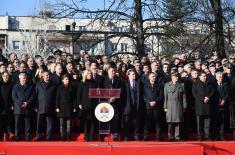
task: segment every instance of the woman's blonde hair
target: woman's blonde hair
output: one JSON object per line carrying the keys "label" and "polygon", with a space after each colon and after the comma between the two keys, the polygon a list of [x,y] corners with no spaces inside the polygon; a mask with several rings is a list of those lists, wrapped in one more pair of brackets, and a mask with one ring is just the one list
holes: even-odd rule
{"label": "woman's blonde hair", "polygon": [[91,70],[86,70],[82,72],[82,81],[85,82],[87,78],[88,73],[91,73],[92,74]]}

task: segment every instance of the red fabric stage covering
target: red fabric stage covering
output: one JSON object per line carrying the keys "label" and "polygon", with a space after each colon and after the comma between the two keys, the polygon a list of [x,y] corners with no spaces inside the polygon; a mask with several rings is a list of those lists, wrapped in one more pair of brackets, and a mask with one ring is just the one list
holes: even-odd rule
{"label": "red fabric stage covering", "polygon": [[4,142],[0,143],[0,155],[55,155],[53,154],[60,155],[133,155],[151,155],[155,154],[160,155],[172,155],[170,154],[179,155],[205,155],[203,154],[212,155],[228,155],[235,154],[235,142],[231,142],[226,142],[112,142],[109,144],[106,142]]}

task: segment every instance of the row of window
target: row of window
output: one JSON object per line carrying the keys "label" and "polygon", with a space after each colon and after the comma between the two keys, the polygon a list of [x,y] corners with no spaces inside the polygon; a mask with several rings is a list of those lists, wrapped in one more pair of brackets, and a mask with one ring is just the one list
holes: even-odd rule
{"label": "row of window", "polygon": [[[12,41],[12,46],[13,50],[20,50],[21,48],[20,49],[21,43],[20,41]],[[128,44],[126,43],[121,43],[120,46],[120,50],[124,52],[128,51]],[[118,44],[116,43],[110,43],[111,47],[112,52],[113,51],[117,51],[118,49]],[[90,48],[88,46],[90,45],[87,44],[82,44],[82,46],[81,44],[82,48],[86,49]],[[24,46],[24,41],[23,44]]]}
{"label": "row of window", "polygon": [[[124,32],[124,28],[123,27],[113,26],[112,28],[111,26],[111,30],[114,32]],[[88,30],[86,26],[77,26],[79,31],[87,31]],[[71,25],[66,25],[65,28],[66,31],[71,31],[73,29]]]}

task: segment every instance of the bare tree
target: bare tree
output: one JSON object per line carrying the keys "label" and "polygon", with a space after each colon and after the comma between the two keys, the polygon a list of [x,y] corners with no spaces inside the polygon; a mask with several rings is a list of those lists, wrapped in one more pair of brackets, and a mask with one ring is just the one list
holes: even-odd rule
{"label": "bare tree", "polygon": [[[225,41],[230,40],[231,43],[233,40],[231,36],[233,34],[230,30],[230,34],[225,36],[223,25],[225,20],[229,26],[234,19],[234,5],[227,6],[228,2],[226,3],[219,0],[103,0],[106,6],[102,7],[90,8],[86,4],[90,0],[70,0],[70,2],[61,0],[57,0],[53,7],[55,11],[54,17],[76,17],[78,18],[83,17],[90,19],[89,26],[96,25],[95,23],[99,22],[100,27],[95,29],[100,32],[103,27],[117,23],[121,20],[125,20],[129,23],[125,32],[119,33],[108,33],[104,40],[99,40],[98,42],[115,37],[127,37],[132,39],[136,47],[136,53],[141,56],[145,53],[146,49],[145,44],[146,39],[152,36],[166,40],[176,44],[180,49],[184,49],[188,46],[192,46],[193,49],[199,48],[206,44],[211,45],[210,49],[218,52],[220,57],[225,57]],[[199,42],[196,38],[197,43],[191,43],[186,40],[194,37],[200,37]],[[175,8],[166,9],[165,5],[171,1],[173,3]],[[197,31],[200,26],[200,33],[195,32],[191,33],[192,27]],[[176,31],[175,27],[182,27],[180,34]],[[174,10],[169,17],[169,10]],[[80,38],[83,35],[79,35]]]}

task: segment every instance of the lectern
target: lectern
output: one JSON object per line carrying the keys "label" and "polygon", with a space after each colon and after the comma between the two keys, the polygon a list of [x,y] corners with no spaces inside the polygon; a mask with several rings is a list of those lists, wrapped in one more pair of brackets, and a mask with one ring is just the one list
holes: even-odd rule
{"label": "lectern", "polygon": [[[98,88],[90,88],[89,91],[89,98],[94,98],[99,99],[99,103],[97,107],[98,107],[100,103],[101,105],[101,99],[119,98],[120,98],[120,95],[121,89],[114,89]],[[108,135],[108,141],[110,137],[110,121],[106,122],[107,123],[102,122],[97,118],[99,121],[99,140],[101,139],[101,135]],[[108,102],[107,102],[107,103],[111,104]]]}

